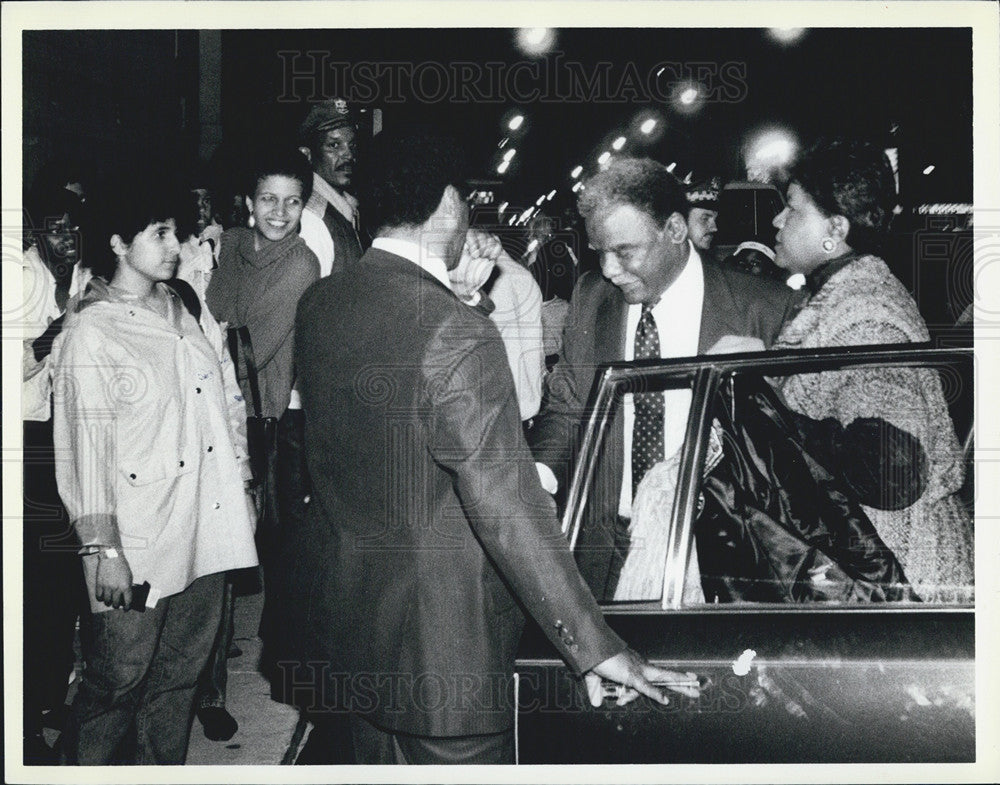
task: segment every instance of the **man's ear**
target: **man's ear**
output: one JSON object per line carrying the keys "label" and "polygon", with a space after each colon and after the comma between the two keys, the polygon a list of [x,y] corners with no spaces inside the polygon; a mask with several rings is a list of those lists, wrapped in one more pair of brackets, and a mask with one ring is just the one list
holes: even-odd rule
{"label": "man's ear", "polygon": [[119,234],[114,234],[110,240],[110,246],[117,257],[123,257],[127,255],[129,247],[129,245],[124,242]]}
{"label": "man's ear", "polygon": [[665,234],[673,243],[678,244],[684,243],[687,239],[688,235],[688,231],[686,219],[678,212],[674,212],[668,218],[664,225],[663,230]]}
{"label": "man's ear", "polygon": [[445,187],[439,209],[444,209],[444,215],[454,216],[459,215],[465,204],[465,200],[459,191],[455,186],[449,184]]}
{"label": "man's ear", "polygon": [[300,146],[298,149],[306,158],[311,164],[312,162],[311,148],[304,146]]}
{"label": "man's ear", "polygon": [[850,229],[850,223],[849,219],[841,215],[833,215],[828,220],[829,235],[838,243],[842,242],[846,244],[846,239]]}

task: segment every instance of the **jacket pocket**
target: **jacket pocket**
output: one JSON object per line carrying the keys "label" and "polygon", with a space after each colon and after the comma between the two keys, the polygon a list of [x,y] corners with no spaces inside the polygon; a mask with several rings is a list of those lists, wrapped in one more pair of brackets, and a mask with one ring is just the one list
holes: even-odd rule
{"label": "jacket pocket", "polygon": [[179,457],[174,454],[167,455],[152,453],[142,455],[126,456],[119,460],[118,465],[119,474],[130,486],[139,487],[172,479],[195,470],[194,461]]}

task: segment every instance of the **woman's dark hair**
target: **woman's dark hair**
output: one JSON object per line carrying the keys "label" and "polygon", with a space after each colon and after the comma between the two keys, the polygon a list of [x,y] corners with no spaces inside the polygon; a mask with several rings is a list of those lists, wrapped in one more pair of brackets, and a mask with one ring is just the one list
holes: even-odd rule
{"label": "woman's dark hair", "polygon": [[185,195],[181,188],[161,175],[151,174],[144,175],[133,171],[123,181],[109,185],[101,195],[94,200],[93,231],[87,231],[88,251],[84,256],[84,264],[89,267],[94,275],[110,281],[114,274],[118,260],[110,246],[111,237],[118,235],[127,244],[131,244],[135,237],[151,224],[177,218],[184,209],[183,202]]}
{"label": "woman's dark hair", "polygon": [[369,187],[366,193],[367,204],[376,228],[407,226],[419,226],[428,220],[440,203],[445,189],[449,184],[462,191],[469,172],[466,152],[455,138],[433,127],[415,126],[402,133],[385,132],[376,137],[370,156]]}
{"label": "woman's dark hair", "polygon": [[827,216],[840,215],[848,219],[850,227],[846,242],[855,252],[866,253],[877,251],[888,229],[896,196],[894,177],[888,160],[883,151],[870,142],[844,139],[820,139],[803,153],[790,171],[790,181],[796,182],[809,195],[820,210]]}
{"label": "woman's dark hair", "polygon": [[252,153],[251,166],[245,186],[245,193],[252,199],[260,182],[268,177],[277,175],[285,176],[298,181],[301,185],[303,202],[308,201],[312,192],[313,174],[309,160],[297,149],[292,147],[280,147],[276,149],[260,149]]}

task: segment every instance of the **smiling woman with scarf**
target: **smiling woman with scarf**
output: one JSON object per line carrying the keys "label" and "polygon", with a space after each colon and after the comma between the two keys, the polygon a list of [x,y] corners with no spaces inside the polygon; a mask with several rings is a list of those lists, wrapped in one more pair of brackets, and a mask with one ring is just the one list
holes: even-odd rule
{"label": "smiling woman with scarf", "polygon": [[[298,151],[290,148],[259,154],[246,187],[249,226],[229,229],[221,237],[219,264],[208,287],[205,299],[215,318],[233,328],[247,327],[258,375],[262,416],[278,419],[276,477],[263,485],[262,516],[257,529],[257,545],[266,588],[272,577],[271,565],[281,542],[281,529],[295,519],[295,511],[303,509],[306,487],[302,442],[302,410],[291,404],[295,375],[293,366],[294,322],[299,297],[321,275],[318,260],[299,235],[301,214],[311,192],[312,174],[308,161]],[[204,679],[198,715],[209,738],[225,741],[236,731],[236,722],[225,710],[225,659],[228,641],[222,641],[216,652],[214,677]],[[250,416],[252,397],[243,357],[235,359],[239,369],[238,377]],[[272,610],[266,604],[265,620]],[[262,636],[268,625],[262,621]]]}

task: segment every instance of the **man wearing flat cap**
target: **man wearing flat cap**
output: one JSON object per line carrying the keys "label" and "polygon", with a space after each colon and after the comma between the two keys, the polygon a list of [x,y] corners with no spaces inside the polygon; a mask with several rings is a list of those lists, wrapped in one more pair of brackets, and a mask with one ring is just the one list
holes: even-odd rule
{"label": "man wearing flat cap", "polygon": [[694,246],[701,252],[708,252],[711,248],[717,228],[716,222],[718,215],[719,200],[721,189],[721,180],[718,176],[697,180],[686,188],[686,197],[690,207],[687,219],[688,236]]}
{"label": "man wearing flat cap", "polygon": [[[338,98],[325,101],[312,107],[299,129],[298,136],[299,149],[310,160],[314,173],[313,191],[305,211],[319,216],[329,233],[333,244],[332,271],[337,272],[349,267],[357,261],[369,244],[367,236],[361,228],[357,200],[347,191],[351,188],[356,157],[356,120],[346,101]],[[307,229],[304,217],[303,234]]]}

